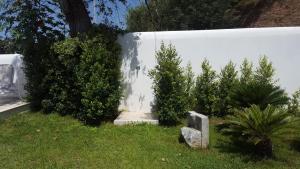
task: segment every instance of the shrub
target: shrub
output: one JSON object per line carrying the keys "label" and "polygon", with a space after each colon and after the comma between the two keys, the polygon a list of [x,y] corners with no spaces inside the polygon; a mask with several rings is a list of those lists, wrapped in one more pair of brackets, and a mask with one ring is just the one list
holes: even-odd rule
{"label": "shrub", "polygon": [[273,85],[278,81],[274,79],[275,74],[275,70],[273,66],[272,62],[268,61],[268,60],[267,56],[264,56],[260,58],[259,62],[259,66],[255,72],[254,76],[254,80],[262,84],[271,84]]}
{"label": "shrub", "polygon": [[222,116],[229,114],[231,109],[233,108],[233,101],[232,96],[236,87],[237,87],[238,83],[237,72],[235,69],[235,65],[231,61],[221,70],[219,83],[218,90],[219,103],[218,104],[219,111],[219,115]]}
{"label": "shrub", "polygon": [[218,100],[217,94],[218,86],[217,79],[217,75],[216,73],[209,64],[208,60],[205,59],[202,63],[202,70],[201,74],[197,77],[195,92],[196,100],[196,111],[203,114],[208,115],[212,115],[216,114],[217,110],[216,104]]}
{"label": "shrub", "polygon": [[194,92],[195,88],[195,81],[194,76],[195,76],[192,70],[191,63],[189,62],[186,68],[184,73],[185,81],[185,90],[186,96],[187,108],[188,110],[192,110],[194,108],[196,100],[195,101],[195,96]]}
{"label": "shrub", "polygon": [[261,109],[265,109],[269,103],[274,106],[279,106],[284,105],[288,103],[288,99],[287,95],[283,89],[276,85],[276,81],[274,80],[275,70],[273,67],[271,62],[269,62],[266,55],[259,60],[259,66],[255,72],[252,72],[252,64],[245,59],[241,67],[241,75],[239,84],[236,88],[232,97],[236,108],[242,108],[249,107],[253,104],[258,105]]}
{"label": "shrub", "polygon": [[292,118],[289,114],[281,109],[277,109],[274,107],[269,105],[266,109],[262,110],[259,106],[253,105],[249,108],[245,108],[244,110],[229,117],[225,124],[226,124],[227,128],[223,129],[223,133],[231,135],[233,140],[237,140],[245,142],[255,146],[256,153],[268,157],[272,156],[273,152],[273,140],[275,137],[286,136],[284,135],[291,132],[294,128],[295,123],[296,119]]}
{"label": "shrub", "polygon": [[80,86],[81,96],[82,94],[81,102],[82,106],[79,113],[79,118],[87,123],[93,123],[97,122],[101,119],[115,117],[118,113],[118,108],[122,92],[120,87],[121,85],[120,78],[121,80],[121,73],[120,69],[121,65],[120,50],[119,46],[115,44],[108,46],[107,41],[102,37],[96,37],[83,43],[83,52],[80,58],[80,62],[78,67],[77,76],[78,82]]}
{"label": "shrub", "polygon": [[26,43],[22,52],[23,56],[24,66],[24,71],[26,78],[25,91],[26,89],[27,95],[27,100],[30,104],[30,106],[31,110],[35,111],[40,110],[42,106],[41,103],[44,97],[47,93],[49,89],[48,85],[43,83],[44,78],[47,74],[48,64],[50,61],[49,57],[49,53],[51,46],[54,43],[50,41],[45,39],[40,39],[40,41],[39,42],[34,44],[30,43]]}
{"label": "shrub", "polygon": [[54,44],[52,48],[51,58],[48,64],[48,68],[47,75],[44,79],[44,85],[48,85],[49,89],[42,102],[44,113],[57,112],[63,115],[70,114],[86,123],[91,124],[99,123],[102,119],[116,116],[121,96],[121,87],[120,83],[121,73],[120,69],[121,63],[120,52],[120,48],[114,39],[99,35],[92,38],[85,37],[80,40],[77,38],[70,38]]}
{"label": "shrub", "polygon": [[44,79],[44,85],[49,85],[49,91],[42,102],[43,107],[43,111],[47,113],[54,112],[59,113],[63,115],[70,114],[76,115],[80,106],[80,100],[81,96],[76,76],[77,67],[80,61],[80,56],[82,52],[81,46],[81,42],[76,38],[72,38],[59,42],[55,43],[52,47],[52,51],[50,57],[47,76]]}
{"label": "shrub", "polygon": [[240,68],[241,75],[239,81],[241,86],[242,85],[246,85],[253,81],[254,76],[253,71],[253,64],[246,59],[245,58]]}
{"label": "shrub", "polygon": [[300,116],[300,88],[299,90],[295,92],[292,96],[293,97],[289,100],[288,107],[288,112],[296,116]]}
{"label": "shrub", "polygon": [[186,96],[185,91],[185,85],[184,83],[185,79],[183,70],[180,66],[181,60],[178,55],[174,46],[170,45],[167,48],[162,42],[160,49],[156,54],[157,64],[154,69],[149,72],[150,77],[153,79],[153,87],[154,91],[155,101],[154,105],[156,113],[158,114],[159,120],[161,124],[170,125],[175,124],[179,121],[181,117],[185,116],[187,107],[185,97]]}

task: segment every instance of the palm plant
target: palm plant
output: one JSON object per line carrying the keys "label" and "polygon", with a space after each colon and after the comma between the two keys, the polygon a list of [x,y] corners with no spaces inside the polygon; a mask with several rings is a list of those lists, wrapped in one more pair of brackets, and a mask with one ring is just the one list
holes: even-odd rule
{"label": "palm plant", "polygon": [[294,128],[294,122],[296,122],[296,118],[293,118],[290,114],[283,110],[281,110],[269,105],[263,111],[258,105],[253,105],[249,108],[246,108],[242,111],[233,115],[228,117],[229,118],[226,123],[225,123],[227,127],[222,130],[225,133],[231,135],[233,139],[237,139],[241,141],[245,141],[250,144],[255,146],[257,153],[264,156],[271,157],[273,153],[273,138],[283,136],[288,132],[292,132]]}
{"label": "palm plant", "polygon": [[236,88],[234,93],[232,97],[234,102],[236,106],[242,108],[249,107],[254,104],[259,106],[261,109],[265,109],[269,104],[274,106],[278,106],[285,105],[288,103],[289,99],[287,95],[284,90],[279,87],[271,84],[262,83],[254,81],[253,81],[246,84],[242,84],[237,88]]}

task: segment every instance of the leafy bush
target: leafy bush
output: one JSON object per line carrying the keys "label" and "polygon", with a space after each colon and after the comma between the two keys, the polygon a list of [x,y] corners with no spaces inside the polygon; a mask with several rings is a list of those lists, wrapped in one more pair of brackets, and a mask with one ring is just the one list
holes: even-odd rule
{"label": "leafy bush", "polygon": [[236,87],[238,86],[238,82],[237,73],[239,73],[235,70],[235,66],[231,60],[225,67],[221,70],[219,83],[218,90],[219,104],[218,102],[219,111],[219,115],[222,116],[229,114],[234,105],[233,106],[233,101],[232,96]]}
{"label": "leafy bush", "polygon": [[180,66],[181,60],[178,55],[174,46],[170,45],[167,48],[162,42],[160,49],[156,54],[157,64],[154,69],[149,72],[150,77],[153,79],[153,85],[155,100],[154,106],[155,110],[159,117],[159,121],[163,124],[168,125],[176,124],[180,119],[182,117],[186,114],[186,109],[187,109],[185,97],[186,96],[185,91],[185,86],[184,81],[185,83],[184,71]]}
{"label": "leafy bush", "polygon": [[259,66],[255,72],[252,72],[252,64],[245,59],[241,67],[241,75],[239,84],[236,88],[232,96],[233,102],[234,100],[235,107],[240,108],[249,107],[253,104],[258,105],[261,109],[265,109],[269,103],[274,106],[279,106],[284,105],[288,103],[288,99],[287,95],[283,89],[276,85],[276,80],[274,80],[275,70],[273,67],[271,62],[269,62],[266,55],[259,60]]}
{"label": "leafy bush", "polygon": [[95,37],[94,39],[88,40],[82,44],[83,52],[80,58],[80,62],[78,68],[77,75],[78,83],[80,86],[81,96],[82,94],[81,102],[82,106],[79,113],[79,118],[83,120],[88,123],[93,123],[98,121],[103,118],[108,118],[115,117],[118,113],[118,108],[122,92],[120,87],[121,83],[120,81],[121,77],[120,66],[121,68],[120,49],[117,44],[107,44],[103,37]]}
{"label": "leafy bush", "polygon": [[202,63],[202,70],[201,74],[197,77],[195,92],[196,100],[196,111],[203,114],[208,115],[212,115],[216,114],[217,110],[217,105],[216,105],[218,101],[217,90],[218,90],[217,75],[216,73],[209,64],[208,60],[205,59]]}
{"label": "leafy bush", "polygon": [[53,112],[57,112],[64,115],[66,114],[70,114],[89,124],[99,123],[104,118],[114,117],[118,113],[117,111],[121,96],[121,87],[120,83],[121,75],[120,68],[121,64],[120,51],[120,47],[116,44],[114,40],[99,35],[92,38],[84,38],[80,40],[78,38],[70,39],[54,44],[52,48],[51,59],[48,63],[48,70],[47,75],[44,79],[44,85],[49,85],[49,91],[44,97],[42,103],[44,111],[48,113]]}
{"label": "leafy bush", "polygon": [[223,129],[223,132],[232,136],[232,139],[237,140],[243,141],[255,146],[256,153],[268,157],[272,156],[273,152],[273,138],[283,136],[288,133],[292,133],[296,119],[291,117],[289,113],[286,112],[281,109],[277,109],[274,107],[269,105],[263,111],[259,106],[253,105],[249,108],[245,108],[244,110],[229,117],[226,123],[227,128]]}
{"label": "leafy bush", "polygon": [[49,53],[51,46],[53,43],[52,41],[45,39],[40,39],[39,43],[33,44],[35,43],[27,43],[22,52],[23,56],[24,66],[24,71],[26,78],[27,83],[25,85],[25,89],[27,93],[27,99],[30,104],[30,108],[35,111],[41,109],[41,103],[44,97],[47,93],[49,89],[48,85],[43,83],[44,78],[47,74],[48,64],[51,61],[49,57]]}
{"label": "leafy bush", "polygon": [[42,102],[43,110],[45,113],[55,112],[59,113],[63,115],[70,114],[76,115],[78,112],[78,107],[80,107],[80,100],[81,96],[78,84],[76,77],[77,66],[80,61],[80,56],[82,52],[81,46],[81,42],[76,38],[70,38],[60,42],[55,43],[52,47],[51,59],[48,64],[48,73],[44,80],[44,85],[49,85],[49,91]]}

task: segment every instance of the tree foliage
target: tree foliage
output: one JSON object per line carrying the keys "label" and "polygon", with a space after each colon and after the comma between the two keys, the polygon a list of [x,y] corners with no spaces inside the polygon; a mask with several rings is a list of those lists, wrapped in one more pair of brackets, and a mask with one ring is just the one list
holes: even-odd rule
{"label": "tree foliage", "polygon": [[47,71],[45,66],[48,61],[49,50],[52,43],[64,37],[62,31],[62,23],[59,17],[54,16],[58,13],[55,10],[57,3],[47,0],[24,0],[20,1],[10,0],[5,0],[3,11],[0,17],[0,24],[5,25],[4,29],[8,36],[9,36],[15,47],[13,50],[24,55],[25,73],[28,82],[25,87],[27,91],[29,100],[33,109],[39,109],[41,106],[41,100],[48,88],[48,86],[43,86],[42,83]]}
{"label": "tree foliage", "polygon": [[153,0],[148,3],[148,9],[145,4],[135,9],[129,10],[127,18],[128,31],[151,31],[158,30],[156,31],[167,30],[190,30],[205,29],[222,28],[225,24],[222,18],[226,9],[230,8],[232,2],[228,1],[218,0],[214,1],[208,0]]}
{"label": "tree foliage", "polygon": [[152,0],[147,3],[128,11],[127,19],[128,31],[155,31],[178,30],[190,30],[213,29],[233,28],[240,27],[246,27],[255,21],[262,12],[273,4],[277,0]]}
{"label": "tree foliage", "polygon": [[[91,2],[91,0],[71,0],[73,1],[65,0],[57,0],[59,3],[61,9],[64,14],[65,17],[70,29],[70,35],[73,37],[78,36],[82,36],[82,34],[86,34],[87,33],[92,29],[92,21],[90,15],[89,17],[89,12],[88,7]],[[126,4],[127,0],[102,0],[98,1],[93,1],[96,10],[93,12],[97,11],[97,15],[101,15],[104,18],[105,24],[109,24],[108,21],[108,16],[111,16],[114,10],[118,10],[117,5],[118,1],[122,4]]]}
{"label": "tree foliage", "polygon": [[1,40],[0,38],[0,54],[4,54],[15,53],[15,45],[11,39],[7,39]]}

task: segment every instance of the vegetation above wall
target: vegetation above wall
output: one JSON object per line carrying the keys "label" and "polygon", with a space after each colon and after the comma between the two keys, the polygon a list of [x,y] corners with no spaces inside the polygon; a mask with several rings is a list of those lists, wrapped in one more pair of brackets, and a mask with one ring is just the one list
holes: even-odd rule
{"label": "vegetation above wall", "polygon": [[272,6],[272,4],[279,0],[213,0],[215,1],[207,0],[152,0],[145,4],[129,10],[127,17],[127,29],[130,31],[150,31],[183,30],[192,30],[217,29],[243,27],[247,27],[258,19],[259,16],[266,10]]}

